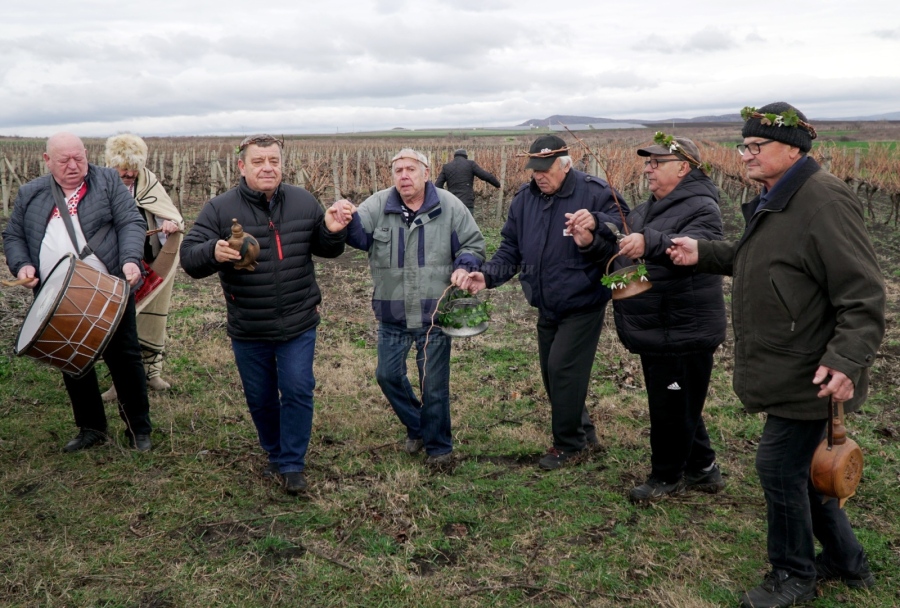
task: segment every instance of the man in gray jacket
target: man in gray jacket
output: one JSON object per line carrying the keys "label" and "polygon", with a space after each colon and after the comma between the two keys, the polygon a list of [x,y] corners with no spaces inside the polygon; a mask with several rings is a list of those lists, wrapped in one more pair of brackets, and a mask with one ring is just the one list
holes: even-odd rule
{"label": "man in gray jacket", "polygon": [[[857,589],[876,584],[862,548],[837,500],[824,501],[809,479],[812,456],[826,433],[829,400],[845,402],[846,412],[856,411],[866,398],[869,372],[884,333],[885,290],[874,250],[868,238],[861,203],[845,183],[822,169],[808,153],[817,134],[802,112],[781,101],[759,108],[744,108],[743,143],[737,146],[749,178],[763,185],[761,194],[741,208],[747,225],[739,242],[697,240],[687,237],[674,238],[668,253],[677,265],[695,265],[698,272],[733,275],[732,318],[734,333],[734,390],[749,413],[767,413],[756,456],[756,467],[767,503],[768,557],[772,567],[762,584],[742,594],[742,606],[784,607],[816,598],[816,579],[838,579]],[[816,556],[814,538],[822,544],[822,552]]]}
{"label": "man in gray jacket", "polygon": [[[29,280],[23,286],[36,289],[63,256],[82,252],[85,245],[107,225],[112,226],[100,242],[92,244],[94,253],[84,258],[84,262],[97,270],[123,278],[134,288],[141,280],[140,264],[147,227],[130,194],[115,170],[88,164],[84,143],[72,133],[58,133],[49,138],[43,157],[50,174],[35,179],[21,187],[16,198],[12,216],[3,234],[5,254],[10,271],[20,279]],[[146,382],[136,328],[134,295],[130,293],[123,317],[102,356],[110,371],[119,396],[119,413],[126,425],[126,435],[130,444],[140,451],[151,450],[149,407]],[[80,433],[62,448],[70,453],[105,442],[107,438],[107,421],[95,371],[91,369],[79,378],[62,374]],[[70,236],[57,207],[53,191],[56,184],[60,188],[76,234]]]}
{"label": "man in gray jacket", "polygon": [[[452,462],[452,446],[449,393],[451,339],[433,321],[438,302],[451,283],[451,276],[467,276],[469,270],[474,270],[485,258],[485,242],[472,216],[455,196],[434,186],[428,179],[428,158],[414,150],[404,149],[392,158],[391,165],[394,186],[371,196],[355,210],[347,201],[338,201],[335,206],[345,205],[352,214],[347,240],[348,245],[368,252],[374,287],[372,306],[379,323],[378,358],[376,377],[380,387],[407,431],[406,451],[412,455],[425,448],[428,466],[442,467]],[[414,342],[416,347],[421,400],[414,392],[407,376],[406,358]]]}

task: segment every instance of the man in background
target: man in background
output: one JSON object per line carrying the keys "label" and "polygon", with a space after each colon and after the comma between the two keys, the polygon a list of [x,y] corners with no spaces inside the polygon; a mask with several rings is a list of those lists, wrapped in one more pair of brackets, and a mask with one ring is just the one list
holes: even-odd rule
{"label": "man in background", "polygon": [[463,202],[467,209],[474,215],[474,178],[477,177],[498,189],[501,183],[495,176],[481,167],[475,161],[469,160],[466,149],[456,149],[453,160],[445,164],[434,183],[437,188],[442,188],[446,184],[448,190]]}

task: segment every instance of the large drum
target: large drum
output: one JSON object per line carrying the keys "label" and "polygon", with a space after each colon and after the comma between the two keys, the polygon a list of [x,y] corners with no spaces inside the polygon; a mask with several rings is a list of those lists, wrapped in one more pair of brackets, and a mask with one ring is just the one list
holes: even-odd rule
{"label": "large drum", "polygon": [[77,378],[88,372],[103,352],[122,318],[126,307],[129,290],[126,281],[98,271],[70,254],[61,259],[42,282],[17,338],[15,354],[28,356],[58,368],[65,373]]}

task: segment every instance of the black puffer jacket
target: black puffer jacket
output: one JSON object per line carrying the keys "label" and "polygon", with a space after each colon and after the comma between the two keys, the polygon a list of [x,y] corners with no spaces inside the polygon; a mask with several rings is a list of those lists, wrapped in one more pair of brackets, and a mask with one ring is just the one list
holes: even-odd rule
{"label": "black puffer jacket", "polygon": [[448,190],[463,202],[470,210],[474,208],[474,177],[477,177],[496,187],[500,187],[500,182],[494,175],[482,168],[475,162],[461,155],[456,155],[452,161],[444,165],[440,173],[434,183],[436,187],[442,188],[446,182]]}
{"label": "black puffer jacket", "polygon": [[644,234],[645,258],[652,289],[628,299],[614,301],[615,319],[618,335],[628,350],[637,354],[670,355],[711,351],[724,341],[727,320],[720,276],[695,272],[693,268],[673,266],[665,252],[672,243],[670,237],[683,236],[708,240],[723,240],[723,229],[716,186],[701,170],[693,169],[669,195],[658,201],[652,198],[634,209],[627,219],[631,231]]}
{"label": "black puffer jacket", "polygon": [[[282,184],[277,190],[271,212],[263,194],[250,189],[242,178],[239,186],[209,201],[202,209],[194,225],[183,241],[180,251],[182,267],[193,278],[202,278],[218,271],[227,306],[228,333],[232,338],[272,341],[287,341],[318,325],[319,320],[317,309],[321,296],[316,280],[312,255],[337,258],[343,251],[347,230],[332,234],[325,226],[323,210],[314,197],[303,188]],[[256,270],[236,270],[231,262],[222,264],[215,261],[214,252],[216,241],[231,237],[232,218],[236,218],[245,232],[254,236],[261,246]]]}
{"label": "black puffer jacket", "polygon": [[[112,223],[113,227],[103,240],[94,248],[94,252],[111,274],[123,279],[122,266],[129,262],[140,265],[147,227],[136,206],[133,198],[116,171],[112,169],[89,165],[86,181],[88,186],[86,197],[78,204],[78,220],[85,237],[88,241],[106,225]],[[40,251],[49,220],[55,204],[51,186],[53,178],[48,174],[30,181],[20,188],[14,204],[13,212],[4,234],[4,249],[10,271],[15,276],[23,266],[32,265],[38,272],[40,268]]]}

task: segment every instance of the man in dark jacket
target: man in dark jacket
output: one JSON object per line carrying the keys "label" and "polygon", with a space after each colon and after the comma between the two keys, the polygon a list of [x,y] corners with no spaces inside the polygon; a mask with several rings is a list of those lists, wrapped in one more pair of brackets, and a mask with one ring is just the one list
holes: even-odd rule
{"label": "man in dark jacket", "polygon": [[652,289],[632,297],[614,301],[616,327],[619,337],[630,352],[640,355],[647,392],[650,418],[651,471],[647,481],[629,491],[632,502],[652,500],[687,489],[717,492],[725,485],[718,467],[702,415],[713,364],[713,352],[725,340],[726,318],[721,276],[699,273],[672,264],[666,252],[674,236],[688,236],[714,241],[722,240],[724,236],[716,186],[700,168],[700,151],[691,139],[675,138],[665,145],[655,145],[639,149],[638,155],[649,158],[643,163],[651,194],[648,201],[634,209],[627,218],[631,233],[620,241],[620,260],[644,259]]}
{"label": "man in dark jacket", "polygon": [[494,175],[479,166],[475,161],[469,160],[465,149],[456,149],[453,160],[444,165],[434,183],[436,187],[441,188],[446,184],[449,191],[463,202],[470,212],[474,213],[474,193],[473,186],[475,176],[495,187],[500,187],[500,182]]}
{"label": "man in dark jacket", "polygon": [[[744,108],[743,144],[738,146],[748,177],[763,184],[762,194],[742,207],[747,228],[737,243],[675,238],[669,252],[675,264],[697,265],[697,271],[733,275],[732,311],[735,342],[734,389],[748,411],[767,413],[755,463],[767,503],[768,555],[772,568],[763,583],[742,595],[743,606],[786,606],[816,598],[816,579],[841,579],[851,587],[864,588],[876,584],[863,550],[837,500],[824,501],[809,479],[812,456],[826,433],[829,400],[845,402],[846,412],[857,411],[867,395],[867,370],[873,363],[884,332],[885,286],[864,224],[862,204],[848,187],[806,155],[817,133],[802,113],[782,101],[758,109]],[[822,544],[822,553],[815,555],[814,537]]]}
{"label": "man in dark jacket", "polygon": [[[83,255],[83,261],[96,270],[123,278],[133,287],[141,281],[140,263],[147,227],[116,171],[88,164],[84,143],[72,133],[59,133],[49,138],[43,157],[50,173],[21,186],[15,201],[12,216],[3,234],[5,254],[10,271],[20,279],[29,281],[24,285],[35,290],[63,257],[68,254]],[[151,450],[149,406],[146,382],[136,328],[134,295],[129,293],[123,317],[102,355],[118,390],[119,413],[126,425],[126,435],[130,444],[140,451]],[[67,453],[88,448],[107,441],[107,421],[95,370],[91,369],[77,379],[63,373],[65,387],[70,398],[79,434],[63,447]],[[55,189],[71,217],[74,235],[70,233],[57,207]],[[93,239],[91,256],[84,248]]]}
{"label": "man in dark jacket", "polygon": [[[573,169],[565,142],[557,136],[547,135],[538,138],[531,146],[526,167],[534,170],[532,180],[520,188],[512,201],[506,222],[501,232],[502,242],[491,260],[482,265],[481,271],[471,273],[456,284],[472,293],[501,285],[518,274],[526,299],[540,312],[537,326],[539,353],[543,382],[551,404],[553,445],[539,463],[540,468],[552,471],[599,442],[585,404],[593,362],[610,293],[601,283],[606,260],[616,249],[615,237],[604,224],[609,221],[621,229],[623,216],[628,210],[623,200],[605,181]],[[593,261],[582,252],[566,230],[568,221],[580,209],[591,223],[595,222],[590,212],[597,212],[603,238],[597,239]]]}
{"label": "man in dark jacket", "polygon": [[[269,135],[246,137],[240,145],[238,164],[242,177],[238,186],[206,203],[191,230],[186,236],[180,250],[182,266],[189,275],[198,279],[218,272],[227,307],[227,327],[248,406],[262,446],[270,460],[262,475],[267,477],[283,476],[286,492],[296,494],[306,490],[305,461],[313,419],[313,361],[321,295],[315,280],[312,255],[335,258],[343,252],[348,219],[329,210],[326,214],[307,190],[282,183],[282,142]],[[260,243],[256,269],[234,268],[242,255],[228,245],[233,217]]]}

